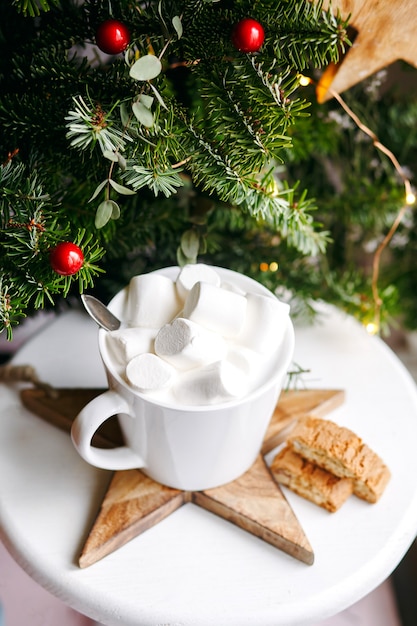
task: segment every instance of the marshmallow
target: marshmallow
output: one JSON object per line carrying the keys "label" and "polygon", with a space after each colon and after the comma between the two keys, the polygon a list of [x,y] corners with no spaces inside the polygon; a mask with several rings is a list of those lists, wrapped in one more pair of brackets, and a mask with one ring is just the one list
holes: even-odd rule
{"label": "marshmallow", "polygon": [[247,393],[247,378],[242,371],[227,361],[220,361],[201,368],[194,369],[184,373],[177,384],[173,385],[172,390],[176,399],[181,403],[187,405],[210,405],[230,400],[230,399],[242,397]]}
{"label": "marshmallow", "polygon": [[[133,277],[125,292],[124,319],[128,325],[106,334],[106,344],[118,371],[135,390],[148,393],[164,402],[198,406],[212,405],[243,397],[269,379],[288,324],[290,307],[273,296],[261,295],[257,292],[245,292],[241,287],[242,281],[224,280],[214,269],[202,264],[184,266],[174,280],[157,272]],[[180,298],[179,292],[186,295],[185,299]]]}
{"label": "marshmallow", "polygon": [[162,327],[155,338],[155,353],[179,369],[184,370],[199,366],[205,365],[215,361],[221,360],[226,355],[226,342],[222,337],[209,331],[197,324],[187,319],[181,318],[176,318],[173,322]]}
{"label": "marshmallow", "polygon": [[222,282],[221,285],[222,289],[223,289],[237,293],[245,297],[246,293],[240,286],[239,286],[229,282]]}
{"label": "marshmallow", "polygon": [[183,316],[201,325],[210,330],[226,337],[235,337],[241,332],[244,325],[247,302],[245,297],[239,294],[208,283],[198,282],[192,288],[188,295],[184,305]]}
{"label": "marshmallow", "polygon": [[158,328],[171,321],[179,312],[182,306],[182,302],[178,296],[174,281],[167,277],[156,273],[151,273],[133,277],[129,283],[127,309],[127,321],[130,326],[138,326],[154,328]]}
{"label": "marshmallow", "polygon": [[289,317],[290,306],[286,303],[282,302],[276,298],[253,293],[248,293],[246,296],[247,304],[245,324],[241,333],[237,339],[237,341],[254,350],[263,354],[271,353],[277,349],[281,343],[286,330]]}
{"label": "marshmallow", "polygon": [[189,292],[196,283],[201,281],[220,286],[221,280],[219,274],[210,266],[203,264],[190,264],[183,266],[176,280],[176,286],[180,297],[185,300]]}
{"label": "marshmallow", "polygon": [[127,364],[133,358],[139,354],[149,352],[153,352],[154,346],[154,339],[159,329],[132,327],[134,328],[121,328],[117,330],[106,333],[106,339],[109,349],[113,355],[120,363]]}
{"label": "marshmallow", "polygon": [[262,378],[266,375],[264,371],[265,367],[264,360],[258,352],[241,345],[236,344],[230,346],[226,357],[227,361],[243,372],[247,376],[251,378],[251,382],[254,382],[260,378]]}
{"label": "marshmallow", "polygon": [[126,376],[130,384],[141,392],[152,391],[166,388],[172,383],[175,373],[175,369],[163,360],[154,354],[147,353],[136,356],[127,364],[126,371]]}

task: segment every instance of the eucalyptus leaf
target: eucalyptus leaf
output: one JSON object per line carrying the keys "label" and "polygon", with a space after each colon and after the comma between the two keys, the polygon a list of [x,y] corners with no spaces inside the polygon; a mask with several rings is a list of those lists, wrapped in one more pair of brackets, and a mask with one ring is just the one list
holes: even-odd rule
{"label": "eucalyptus leaf", "polygon": [[176,258],[177,256],[177,262],[178,266],[182,267],[188,264],[192,264],[196,263],[197,258],[195,257],[191,258],[186,256],[183,251],[180,245],[177,249]]}
{"label": "eucalyptus leaf", "polygon": [[[150,85],[150,86],[155,94],[159,102],[164,109],[168,110],[168,108],[165,104],[160,93],[159,92],[151,82]],[[142,97],[141,98],[142,100]]]}
{"label": "eucalyptus leaf", "polygon": [[125,129],[129,124],[130,120],[130,116],[126,103],[122,103],[120,106],[120,116],[122,124]]}
{"label": "eucalyptus leaf", "polygon": [[100,183],[95,190],[88,202],[90,202],[98,196],[98,195],[106,185],[108,181],[106,178],[105,180]]}
{"label": "eucalyptus leaf", "polygon": [[116,153],[109,150],[106,150],[103,152],[103,156],[109,160],[114,162],[118,162],[118,157]]}
{"label": "eucalyptus leaf", "polygon": [[181,20],[179,16],[174,16],[173,20],[172,18],[172,23],[175,30],[179,39],[181,38],[183,33],[183,29]]}
{"label": "eucalyptus leaf", "polygon": [[180,246],[184,254],[188,258],[196,258],[199,250],[200,238],[196,231],[191,229],[184,232],[181,238]]}
{"label": "eucalyptus leaf", "polygon": [[113,189],[119,193],[123,195],[135,195],[136,192],[118,183],[112,179],[110,179],[109,182]]}
{"label": "eucalyptus leaf", "polygon": [[161,62],[157,56],[149,54],[139,58],[132,66],[129,73],[132,78],[139,81],[146,81],[151,80],[155,78],[160,74],[162,70],[162,66]]}
{"label": "eucalyptus leaf", "polygon": [[163,18],[162,5],[162,1],[160,0],[158,4],[158,12],[161,20],[165,28],[166,30],[167,28],[166,23],[164,17]]}
{"label": "eucalyptus leaf", "polygon": [[112,210],[111,219],[113,219],[114,220],[119,218],[120,216],[120,209],[119,205],[115,202],[113,201],[109,201],[111,202],[113,207]]}
{"label": "eucalyptus leaf", "polygon": [[95,226],[99,229],[105,226],[112,216],[113,211],[115,202],[111,200],[105,200],[98,206],[95,218]]}
{"label": "eucalyptus leaf", "polygon": [[142,94],[138,100],[139,101],[146,107],[149,109],[151,109],[152,105],[153,105],[154,99],[153,97],[146,94]]}
{"label": "eucalyptus leaf", "polygon": [[127,166],[127,162],[124,156],[119,153],[117,153],[118,159],[118,164],[122,171],[125,171]]}
{"label": "eucalyptus leaf", "polygon": [[151,111],[144,105],[140,101],[132,103],[132,109],[135,116],[137,120],[143,124],[144,126],[149,128],[153,126],[154,121],[154,117]]}

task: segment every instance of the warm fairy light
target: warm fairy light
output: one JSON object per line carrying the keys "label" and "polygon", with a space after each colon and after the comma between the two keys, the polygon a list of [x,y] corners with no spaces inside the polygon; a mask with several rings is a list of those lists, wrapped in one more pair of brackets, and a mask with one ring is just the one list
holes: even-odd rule
{"label": "warm fairy light", "polygon": [[303,75],[299,75],[298,80],[299,78],[299,84],[304,87],[309,85],[312,81],[309,77]]}
{"label": "warm fairy light", "polygon": [[278,270],[279,266],[277,262],[265,263],[267,262],[261,262],[259,266],[260,271],[265,272],[269,271],[274,272],[276,272]]}
{"label": "warm fairy light", "polygon": [[414,193],[410,192],[406,194],[406,204],[410,206],[411,205],[413,205],[416,201],[416,197]]}
{"label": "warm fairy light", "polygon": [[379,330],[378,324],[373,322],[371,322],[366,325],[366,329],[367,331],[370,335],[374,335],[378,334]]}

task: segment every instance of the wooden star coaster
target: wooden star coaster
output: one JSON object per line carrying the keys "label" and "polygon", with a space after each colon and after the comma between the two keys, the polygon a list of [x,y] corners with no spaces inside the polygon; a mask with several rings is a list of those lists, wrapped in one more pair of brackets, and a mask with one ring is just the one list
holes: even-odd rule
{"label": "wooden star coaster", "polygon": [[353,45],[348,50],[341,62],[336,65],[330,65],[321,78],[317,91],[318,102],[324,102],[332,97],[329,87],[333,92],[340,93],[373,74],[399,60],[403,60],[417,68],[417,39],[415,35],[415,25],[417,18],[417,2],[413,0],[347,0],[325,0],[323,8],[331,7],[333,13],[339,9],[344,18],[350,15],[349,24],[356,33],[353,39]]}
{"label": "wooden star coaster", "polygon": [[[199,492],[187,492],[166,487],[152,480],[139,470],[128,470],[115,472],[79,559],[79,565],[83,568],[93,564],[122,546],[166,517],[185,503],[191,502],[237,525],[306,564],[312,565],[314,558],[314,553],[302,528],[279,486],[273,478],[262,456],[272,450],[280,441],[290,425],[301,416],[308,413],[321,417],[344,402],[344,392],[340,390],[298,390],[282,392],[265,437],[262,452],[252,467],[240,478],[223,486]],[[79,390],[59,389],[57,398],[48,397],[44,391],[31,389],[21,391],[22,403],[33,412],[69,432],[73,420],[84,405],[102,390],[92,389]],[[113,424],[106,432],[97,434],[97,445],[107,446],[112,442],[120,444],[120,430]]]}

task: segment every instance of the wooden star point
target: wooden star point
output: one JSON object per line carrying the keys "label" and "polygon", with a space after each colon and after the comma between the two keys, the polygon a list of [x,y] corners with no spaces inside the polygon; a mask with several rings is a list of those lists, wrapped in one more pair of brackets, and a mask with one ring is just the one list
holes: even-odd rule
{"label": "wooden star point", "polygon": [[335,13],[338,9],[344,18],[350,15],[349,24],[356,33],[352,46],[338,65],[330,65],[324,73],[318,86],[317,97],[320,103],[332,98],[332,91],[339,94],[384,68],[399,60],[405,61],[417,68],[417,39],[415,35],[415,24],[417,20],[417,3],[413,0],[338,0],[326,0],[322,8],[331,8]]}
{"label": "wooden star point", "polygon": [[80,568],[88,567],[124,545],[132,539],[161,521],[185,503],[188,499],[188,493],[180,490],[170,488],[157,483],[138,470],[127,470],[115,472],[105,496],[98,515],[86,541],[79,559]]}
{"label": "wooden star point", "polygon": [[193,502],[227,520],[292,556],[305,563],[311,565],[314,560],[314,552],[299,522],[284,496],[280,488],[273,478],[262,456],[260,454],[252,467],[242,476],[236,480],[221,487],[193,493]]}

